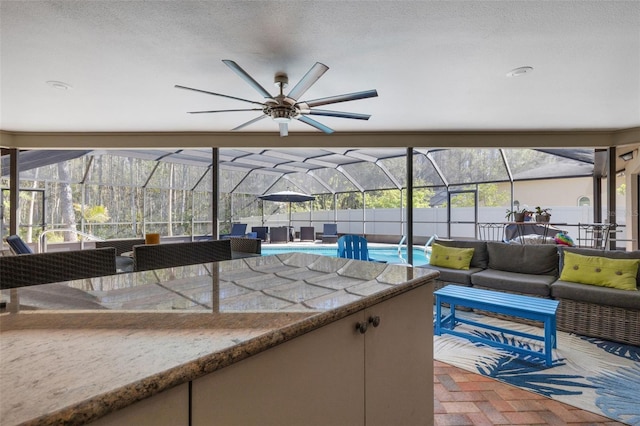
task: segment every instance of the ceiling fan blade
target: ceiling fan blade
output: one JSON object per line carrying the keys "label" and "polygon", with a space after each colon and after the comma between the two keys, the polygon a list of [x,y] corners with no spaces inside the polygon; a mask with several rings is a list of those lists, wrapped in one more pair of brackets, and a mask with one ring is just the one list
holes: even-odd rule
{"label": "ceiling fan blade", "polygon": [[377,92],[374,88],[373,90],[371,90],[340,95],[317,99],[308,101],[300,102],[297,105],[302,109],[308,109],[317,106],[349,101],[368,98],[379,96]]}
{"label": "ceiling fan blade", "polygon": [[283,137],[288,136],[288,123],[279,123],[280,136]]}
{"label": "ceiling fan blade", "polygon": [[295,118],[303,122],[324,132],[325,133],[330,134],[334,132],[332,129],[308,117],[304,115],[299,115]]}
{"label": "ceiling fan blade", "polygon": [[264,115],[264,114],[260,116],[255,118],[236,127],[232,129],[232,131],[239,130],[256,122],[263,119],[268,116]]}
{"label": "ceiling fan blade", "polygon": [[175,85],[174,87],[181,89],[189,90],[208,94],[227,98],[242,101],[264,106],[264,104],[260,102],[245,99],[227,95],[217,93],[198,89],[188,87],[179,85]]}
{"label": "ceiling fan blade", "polygon": [[297,100],[329,69],[329,67],[317,61],[312,67],[296,85],[289,93],[287,96],[292,99]]}
{"label": "ceiling fan blade", "polygon": [[237,74],[248,83],[256,90],[265,98],[270,99],[272,98],[271,94],[268,92],[244,70],[236,63],[231,60],[221,60]]}
{"label": "ceiling fan blade", "polygon": [[258,108],[255,108],[251,109],[238,109],[220,110],[200,111],[190,111],[187,113],[192,114],[213,113],[226,112],[231,112],[252,111],[262,111],[262,109]]}
{"label": "ceiling fan blade", "polygon": [[310,115],[316,115],[334,117],[354,119],[367,120],[371,117],[371,115],[365,114],[335,111],[313,109],[308,111],[301,111],[301,114]]}

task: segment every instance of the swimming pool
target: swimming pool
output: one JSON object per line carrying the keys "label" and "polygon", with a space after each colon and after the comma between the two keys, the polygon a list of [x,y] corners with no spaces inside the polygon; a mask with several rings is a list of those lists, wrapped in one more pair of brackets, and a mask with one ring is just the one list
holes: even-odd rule
{"label": "swimming pool", "polygon": [[[272,255],[290,252],[300,252],[337,257],[337,249],[329,247],[293,246],[284,246],[280,247],[268,246],[262,245],[262,255]],[[376,260],[381,260],[390,263],[407,263],[407,252],[406,247],[402,247],[399,254],[397,247],[368,247],[370,257]],[[424,247],[414,246],[413,251],[413,265],[421,265],[429,262],[428,258],[425,254]]]}

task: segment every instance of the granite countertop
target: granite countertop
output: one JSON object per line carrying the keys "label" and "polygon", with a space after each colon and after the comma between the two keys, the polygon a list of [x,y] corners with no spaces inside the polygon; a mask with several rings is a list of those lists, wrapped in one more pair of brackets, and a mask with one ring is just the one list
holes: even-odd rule
{"label": "granite countertop", "polygon": [[174,386],[187,382],[430,281],[439,273],[428,269],[349,260],[301,253],[288,253],[282,255],[259,257],[110,276],[0,291],[0,301],[7,303],[0,313],[0,384],[0,418],[5,426],[21,424],[83,424]]}

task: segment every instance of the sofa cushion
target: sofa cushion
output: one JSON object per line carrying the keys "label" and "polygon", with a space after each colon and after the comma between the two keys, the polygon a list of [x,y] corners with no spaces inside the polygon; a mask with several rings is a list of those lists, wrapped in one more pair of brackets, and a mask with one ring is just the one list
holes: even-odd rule
{"label": "sofa cushion", "polygon": [[467,248],[449,247],[434,243],[431,252],[429,262],[431,265],[443,267],[460,270],[468,270],[474,252],[474,248]]}
{"label": "sofa cushion", "polygon": [[624,309],[640,310],[640,292],[622,290],[604,287],[583,284],[558,280],[551,285],[551,296],[555,299],[568,299],[576,301],[602,305],[612,306]]}
{"label": "sofa cushion", "polygon": [[525,274],[514,272],[502,271],[491,269],[485,269],[470,276],[473,286],[483,287],[503,291],[549,297],[551,284],[556,280],[557,276],[549,275]]}
{"label": "sofa cushion", "polygon": [[620,289],[625,290],[637,291],[636,280],[640,259],[615,259],[598,256],[586,256],[570,252],[564,253],[564,265],[559,278],[564,281],[580,283]]}
{"label": "sofa cushion", "polygon": [[473,248],[474,252],[470,264],[470,268],[476,268],[487,269],[489,259],[487,249],[487,245],[486,241],[470,240],[455,240],[437,239],[435,243],[448,247],[469,248]]}
{"label": "sofa cushion", "polygon": [[[585,248],[567,247],[559,247],[560,262],[559,260],[560,270],[562,270],[564,262],[564,256],[565,252],[569,252],[587,256],[600,256],[615,259],[640,259],[640,251],[631,251],[605,250]],[[636,276],[636,285],[640,290],[640,268],[638,268],[638,272]]]}
{"label": "sofa cushion", "polygon": [[558,276],[558,252],[555,245],[542,244],[538,245],[529,245],[509,244],[498,242],[487,242],[487,248],[489,255],[489,269],[527,274]]}
{"label": "sofa cushion", "polygon": [[471,267],[467,270],[453,269],[431,265],[421,265],[420,267],[436,270],[440,272],[440,277],[436,280],[444,282],[457,284],[462,285],[469,287],[471,286],[471,275],[482,270],[481,268],[475,268]]}

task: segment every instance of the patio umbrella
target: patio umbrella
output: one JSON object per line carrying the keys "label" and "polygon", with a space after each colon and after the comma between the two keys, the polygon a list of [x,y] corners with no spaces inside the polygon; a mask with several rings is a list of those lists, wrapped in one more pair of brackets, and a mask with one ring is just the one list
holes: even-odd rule
{"label": "patio umbrella", "polygon": [[259,196],[257,197],[262,200],[280,202],[289,202],[289,228],[291,228],[291,203],[296,202],[304,202],[311,201],[315,199],[315,197],[307,194],[291,191],[279,191],[281,192],[276,192]]}

